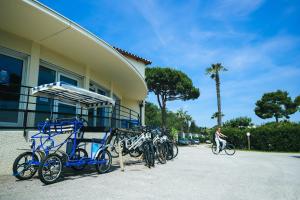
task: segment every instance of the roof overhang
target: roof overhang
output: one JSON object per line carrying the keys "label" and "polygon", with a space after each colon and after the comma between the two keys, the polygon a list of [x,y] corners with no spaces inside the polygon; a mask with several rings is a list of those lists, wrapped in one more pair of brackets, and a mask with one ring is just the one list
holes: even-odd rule
{"label": "roof overhang", "polygon": [[0,1],[0,19],[2,19],[0,23],[0,29],[4,30],[37,43],[75,61],[80,63],[84,66],[88,66],[94,71],[104,76],[109,80],[122,92],[122,96],[130,99],[143,100],[147,94],[147,86],[143,76],[127,59],[111,46],[96,36],[75,23],[54,11],[40,3],[36,1],[30,0],[14,1]]}

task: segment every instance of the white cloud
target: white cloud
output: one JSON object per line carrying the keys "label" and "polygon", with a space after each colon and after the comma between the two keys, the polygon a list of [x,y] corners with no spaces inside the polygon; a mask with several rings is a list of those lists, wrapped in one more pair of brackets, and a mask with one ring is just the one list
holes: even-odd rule
{"label": "white cloud", "polygon": [[210,16],[218,20],[225,20],[229,19],[234,20],[239,20],[244,18],[256,10],[262,5],[263,1],[264,0],[217,0],[212,3],[210,8],[207,13]]}
{"label": "white cloud", "polygon": [[166,45],[167,41],[166,35],[163,35],[161,30],[165,27],[164,26],[166,18],[166,13],[162,11],[159,5],[155,1],[151,0],[146,0],[142,3],[138,1],[131,1],[131,2],[136,9],[136,11],[140,13],[152,28],[153,31],[161,43],[162,45]]}

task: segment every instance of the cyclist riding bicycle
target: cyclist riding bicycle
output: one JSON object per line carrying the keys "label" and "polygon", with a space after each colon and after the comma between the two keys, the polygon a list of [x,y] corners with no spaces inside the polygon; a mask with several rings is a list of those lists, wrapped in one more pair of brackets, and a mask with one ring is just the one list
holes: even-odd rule
{"label": "cyclist riding bicycle", "polygon": [[[226,140],[225,140],[220,137],[227,137],[227,136],[221,133],[221,128],[219,127],[216,132],[215,135],[215,140],[217,147],[217,152],[221,151],[222,150],[225,148],[226,144]],[[222,143],[222,147],[221,150],[220,150],[219,146],[220,148],[220,142]]]}

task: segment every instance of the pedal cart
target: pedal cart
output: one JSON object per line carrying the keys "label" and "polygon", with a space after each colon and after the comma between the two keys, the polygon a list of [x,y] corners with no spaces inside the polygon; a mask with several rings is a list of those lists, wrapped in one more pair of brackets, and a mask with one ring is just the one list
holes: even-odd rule
{"label": "pedal cart", "polygon": [[[32,95],[42,97],[52,98],[60,101],[61,102],[70,103],[81,107],[81,113],[80,117],[69,119],[52,119],[38,124],[38,133],[31,137],[31,150],[21,154],[16,159],[13,166],[13,170],[14,174],[17,178],[22,180],[31,178],[38,170],[39,179],[46,184],[56,183],[62,176],[64,167],[70,167],[76,170],[81,170],[88,165],[95,165],[96,169],[99,173],[104,173],[110,170],[112,160],[110,152],[108,150],[107,139],[111,132],[111,130],[105,133],[102,138],[84,138],[84,126],[86,121],[82,116],[82,108],[90,108],[114,106],[115,103],[113,99],[96,93],[61,82],[57,82],[55,83],[47,84],[32,88]],[[91,146],[91,152],[89,156],[86,150],[86,146]],[[61,136],[65,136],[63,140],[59,142]],[[61,150],[63,146],[67,147],[65,151]]]}

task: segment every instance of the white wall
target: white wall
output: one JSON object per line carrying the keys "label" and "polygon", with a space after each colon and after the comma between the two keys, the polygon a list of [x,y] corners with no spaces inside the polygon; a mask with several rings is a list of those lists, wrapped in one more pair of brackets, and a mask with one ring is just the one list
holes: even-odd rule
{"label": "white wall", "polygon": [[134,64],[134,66],[143,77],[145,78],[145,71],[146,65],[142,62],[136,60],[130,57],[125,56],[129,61],[133,66]]}

